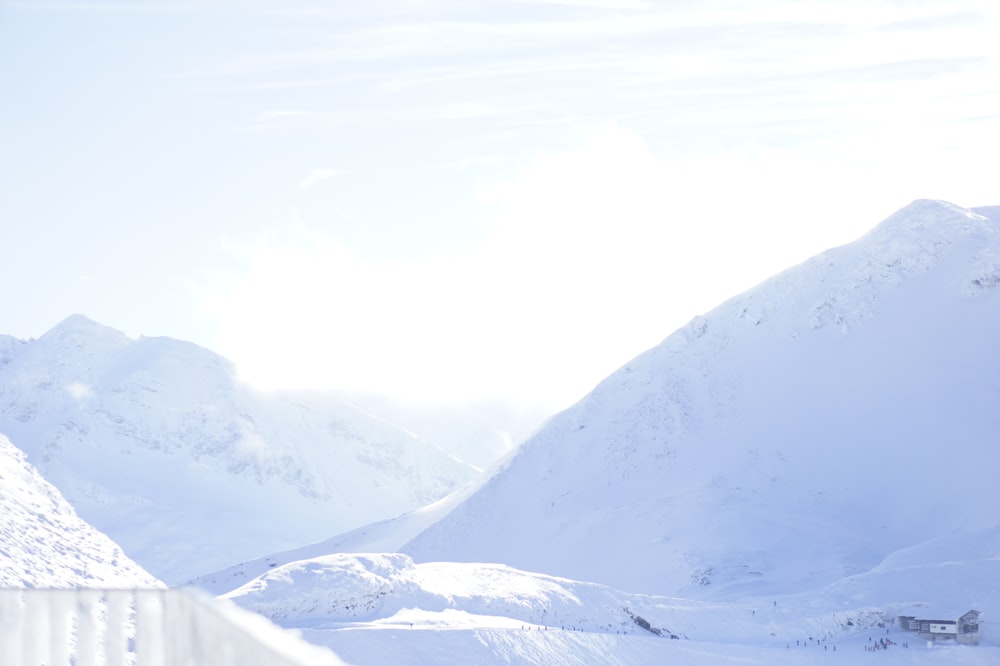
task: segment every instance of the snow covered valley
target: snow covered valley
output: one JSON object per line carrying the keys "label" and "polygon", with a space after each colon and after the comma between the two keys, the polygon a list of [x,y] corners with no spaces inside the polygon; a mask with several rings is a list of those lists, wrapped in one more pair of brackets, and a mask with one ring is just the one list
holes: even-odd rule
{"label": "snow covered valley", "polygon": [[[351,460],[376,460],[377,484],[357,484],[358,465],[346,478],[332,472],[339,464],[322,445],[332,435],[383,428],[359,416],[330,420],[294,406],[263,407],[235,391],[216,358],[157,339],[128,343],[85,320],[70,320],[51,338],[28,343],[0,338],[0,426],[65,496],[153,573],[161,569],[252,610],[357,664],[858,664],[1000,664],[1000,485],[1000,208],[967,210],[943,202],[918,200],[854,243],[828,251],[706,312],[607,378],[579,403],[554,417],[485,475],[463,486],[460,473],[425,476],[440,482],[401,488],[407,468],[391,465],[395,451],[413,454],[412,467],[453,459],[404,434],[346,438]],[[311,501],[316,517],[336,508],[357,508],[378,484],[406,496],[395,511],[388,503],[368,519],[312,532],[259,558],[247,544]],[[977,646],[924,638],[900,625],[899,615],[951,622],[971,610],[980,612]],[[162,373],[183,379],[177,357],[198,358],[208,374],[194,383],[163,384]],[[146,354],[156,346],[174,349],[151,365],[138,365],[121,354]],[[371,441],[396,442],[375,456]],[[183,502],[170,500],[189,488],[201,489]],[[277,492],[253,500],[258,486]],[[192,517],[208,499],[214,510]],[[197,407],[218,404],[221,417]],[[240,549],[215,549],[242,538]],[[191,429],[195,416],[208,426]]]}
{"label": "snow covered valley", "polygon": [[[985,590],[983,582],[1000,580],[1000,529],[956,539],[946,539],[895,558],[870,572],[816,590],[771,598],[746,598],[726,603],[624,593],[605,586],[523,572],[501,565],[414,562],[406,555],[332,555],[280,566],[224,596],[287,627],[297,629],[311,642],[329,647],[348,662],[360,664],[556,664],[759,663],[763,664],[854,663],[865,657],[889,664],[994,664],[1000,656],[1000,643],[985,627],[981,645],[930,644],[898,627],[898,614],[925,614],[971,602],[988,617],[1000,611],[996,589]],[[881,639],[893,642],[878,655],[863,654]],[[980,545],[979,552],[965,550],[972,542]],[[962,561],[946,561],[953,556],[973,557]]]}

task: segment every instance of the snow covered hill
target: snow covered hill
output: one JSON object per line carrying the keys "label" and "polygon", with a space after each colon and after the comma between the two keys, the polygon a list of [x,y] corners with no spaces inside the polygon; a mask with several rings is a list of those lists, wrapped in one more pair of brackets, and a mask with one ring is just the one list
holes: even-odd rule
{"label": "snow covered hill", "polygon": [[0,434],[0,587],[156,587],[162,584],[126,556],[118,545],[78,517],[67,501],[25,460],[25,455],[4,436]]}
{"label": "snow covered hill", "polygon": [[174,584],[236,561],[309,542],[427,504],[476,477],[477,470],[407,432],[346,405],[311,395],[262,395],[239,383],[229,363],[208,350],[172,338],[130,338],[76,314],[34,341],[0,337],[0,430],[16,440],[37,468],[74,505],[81,516],[120,543],[127,553],[164,580]]}
{"label": "snow covered hill", "polygon": [[369,524],[325,540],[242,562],[203,575],[189,581],[191,585],[213,594],[219,595],[233,590],[279,566],[339,553],[390,553],[398,550],[400,546],[440,519],[475,491],[475,484],[467,484],[465,487],[434,503],[394,518]]}

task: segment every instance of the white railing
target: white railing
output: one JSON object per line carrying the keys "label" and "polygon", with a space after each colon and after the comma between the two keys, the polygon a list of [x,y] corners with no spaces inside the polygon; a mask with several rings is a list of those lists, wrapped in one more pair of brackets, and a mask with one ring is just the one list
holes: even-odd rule
{"label": "white railing", "polygon": [[195,591],[173,589],[122,590],[65,589],[0,589],[0,666],[194,666],[342,666],[342,662],[328,650],[306,643],[262,617]]}

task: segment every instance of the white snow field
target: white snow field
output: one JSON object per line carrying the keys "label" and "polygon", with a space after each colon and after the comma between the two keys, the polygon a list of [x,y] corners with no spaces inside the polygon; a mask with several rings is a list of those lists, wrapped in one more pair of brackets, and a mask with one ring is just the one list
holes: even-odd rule
{"label": "white snow field", "polygon": [[[1000,219],[997,208],[970,210],[939,201],[916,201],[852,244],[830,250],[759,285],[687,325],[612,375],[576,405],[552,419],[481,481],[430,507],[198,579],[236,601],[333,648],[346,661],[369,664],[682,664],[760,663],[1000,664],[1000,519],[998,515],[1000,455]],[[981,645],[928,644],[894,625],[898,613],[954,619],[971,608],[983,612]],[[894,640],[890,649],[868,652],[869,638]],[[396,550],[396,555],[344,554]]]}
{"label": "white snow field", "polygon": [[478,470],[409,433],[347,405],[312,396],[260,394],[239,383],[228,361],[196,345],[167,338],[132,338],[75,314],[37,340],[23,341],[0,335],[0,431],[14,439],[41,473],[62,492],[83,518],[118,542],[130,556],[171,585],[237,561],[305,543],[425,505],[453,491],[479,474]]}
{"label": "white snow field", "polygon": [[125,555],[120,547],[81,519],[62,495],[27,462],[24,454],[4,436],[0,434],[0,588],[41,587],[161,587],[160,582]]}
{"label": "white snow field", "polygon": [[[416,563],[402,554],[336,554],[283,565],[223,596],[282,625],[299,630],[308,641],[330,647],[345,660],[359,664],[557,664],[758,663],[762,664],[855,663],[865,657],[891,664],[996,664],[1000,658],[1000,636],[987,621],[980,646],[937,643],[932,646],[896,626],[897,614],[963,613],[971,608],[956,604],[972,603],[988,617],[1000,614],[1000,595],[981,583],[1000,579],[1000,528],[906,553],[862,576],[848,578],[826,587],[773,598],[749,598],[734,602],[701,601],[623,593],[608,587],[519,571],[502,565],[459,563]],[[886,638],[897,643],[877,655],[865,653],[870,641]],[[943,564],[936,560],[958,554],[969,559]]]}

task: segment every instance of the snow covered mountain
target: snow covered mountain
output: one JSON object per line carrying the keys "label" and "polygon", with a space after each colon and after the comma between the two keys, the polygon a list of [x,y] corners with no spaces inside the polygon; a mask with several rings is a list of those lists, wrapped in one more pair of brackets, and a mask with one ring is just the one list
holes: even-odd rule
{"label": "snow covered mountain", "polygon": [[4,436],[0,434],[0,587],[156,587],[162,584],[124,554],[119,546],[81,519],[61,494],[28,463],[24,454]]}
{"label": "snow covered mountain", "polygon": [[38,339],[27,342],[0,335],[0,429],[18,442],[32,463],[74,505],[81,516],[117,541],[131,557],[168,583],[177,583],[233,562],[307,542],[418,507],[435,500],[477,476],[477,470],[403,430],[346,405],[314,395],[263,395],[239,383],[228,361],[193,344],[167,338],[129,337],[75,314]]}
{"label": "snow covered mountain", "polygon": [[943,534],[992,527],[999,521],[989,509],[1000,497],[994,478],[1000,456],[996,441],[1000,426],[1000,217],[998,208],[964,210],[943,202],[919,201],[898,212],[860,240],[822,254],[775,277],[692,322],[611,376],[578,404],[554,418],[487,479],[437,504],[310,545],[241,564],[202,578],[198,583],[219,593],[242,584],[272,567],[333,552],[404,551],[419,561],[501,562],[522,569],[600,582],[627,590],[708,598],[787,593],[869,570],[890,554]]}
{"label": "snow covered mountain", "polygon": [[[1000,523],[994,513],[1000,425],[1000,208],[965,210],[941,202],[917,201],[851,245],[831,250],[760,285],[693,322],[613,375],[577,405],[554,418],[485,479],[429,506],[315,543],[234,566],[199,579],[198,583],[274,620],[358,663],[606,664],[809,664],[870,651],[881,636],[893,646],[877,659],[887,664],[994,664],[1000,657],[1000,640],[991,620],[1000,614]],[[897,626],[897,614],[955,617],[974,607],[987,617],[979,647],[927,643]]]}
{"label": "snow covered mountain", "polygon": [[400,549],[418,561],[488,561],[641,592],[719,598],[788,593],[866,571],[893,552],[948,532],[991,528],[997,521],[1000,415],[1000,227],[995,207],[978,212],[935,201],[917,201],[893,215],[856,242],[824,253],[765,282],[692,322],[609,377],[581,402],[552,419],[474,493]]}
{"label": "snow covered mountain", "polygon": [[578,404],[554,418],[468,499],[401,548],[418,561],[489,561],[643,592],[715,598],[788,592],[865,571],[894,551],[949,531],[982,529],[995,525],[1000,489],[996,482],[1000,417],[1000,222],[974,211],[935,201],[916,201],[854,243],[828,251],[765,282],[692,322],[612,375]]}

